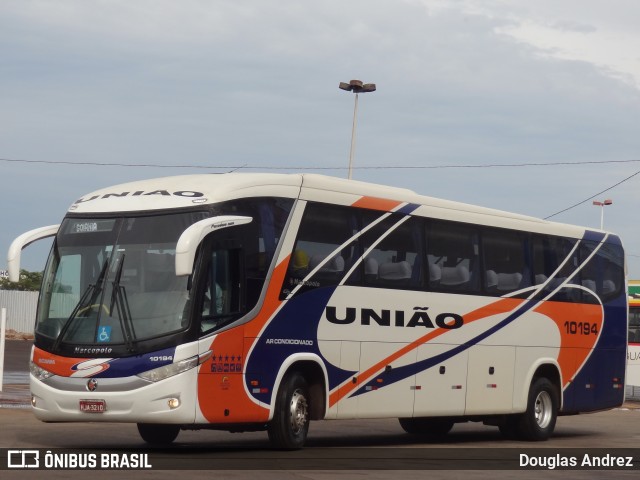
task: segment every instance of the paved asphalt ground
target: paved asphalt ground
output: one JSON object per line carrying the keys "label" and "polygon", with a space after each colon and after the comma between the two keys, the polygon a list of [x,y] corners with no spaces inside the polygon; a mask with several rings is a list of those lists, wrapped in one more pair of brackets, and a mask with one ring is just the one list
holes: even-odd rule
{"label": "paved asphalt ground", "polygon": [[[7,340],[4,367],[4,387],[0,395],[0,450],[8,448],[72,449],[93,448],[103,452],[127,451],[134,452],[150,452],[175,462],[204,462],[205,467],[178,473],[183,480],[221,478],[245,479],[258,477],[262,480],[314,480],[364,478],[382,479],[393,478],[413,479],[432,478],[452,478],[470,480],[485,478],[496,480],[518,478],[537,480],[543,475],[566,478],[597,479],[614,474],[616,478],[638,478],[638,470],[613,472],[576,470],[548,472],[544,470],[479,470],[423,471],[410,469],[394,472],[384,469],[355,470],[324,466],[340,460],[338,453],[365,455],[396,455],[400,457],[411,454],[419,458],[425,455],[453,454],[455,458],[492,455],[507,451],[527,451],[531,448],[542,448],[551,456],[577,448],[581,455],[590,449],[637,449],[640,438],[640,402],[628,402],[621,408],[593,414],[559,418],[553,439],[536,445],[503,439],[496,428],[471,423],[457,425],[445,441],[433,443],[404,434],[395,419],[313,422],[307,449],[285,456],[271,450],[265,432],[235,434],[213,431],[181,432],[175,445],[168,453],[149,449],[137,434],[135,425],[109,424],[46,424],[35,419],[29,407],[28,370],[31,341]],[[171,469],[128,473],[124,476],[113,471],[90,471],[91,479],[98,480],[116,478],[175,479],[181,464],[177,464]],[[43,471],[21,472],[0,471],[1,480],[43,478]],[[88,472],[73,472],[62,470],[45,472],[48,479],[87,478]],[[316,470],[300,469],[287,462],[295,461],[298,456],[301,462],[314,461],[321,466]],[[236,466],[252,460],[257,466],[245,472]],[[275,470],[269,471],[259,464],[263,462],[276,461]],[[323,462],[313,456],[327,455],[326,451],[336,456]],[[223,467],[230,462],[237,467]],[[361,468],[368,468],[365,461]]]}

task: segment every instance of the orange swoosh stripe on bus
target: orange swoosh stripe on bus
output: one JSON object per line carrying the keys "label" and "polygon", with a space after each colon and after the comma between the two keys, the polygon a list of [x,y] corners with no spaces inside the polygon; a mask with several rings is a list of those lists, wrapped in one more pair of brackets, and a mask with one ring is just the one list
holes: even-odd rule
{"label": "orange swoosh stripe on bus", "polygon": [[[562,373],[563,389],[570,385],[574,378],[581,369],[589,356],[599,337],[603,327],[603,313],[601,305],[593,305],[553,302],[544,302],[532,310],[553,320],[556,324],[561,336],[561,348],[557,360]],[[590,332],[594,325],[598,335],[592,333],[572,334],[568,329],[570,323],[577,323],[574,319],[579,319],[583,326],[588,324]]]}
{"label": "orange swoosh stripe on bus", "polygon": [[[83,376],[89,377],[106,370],[109,368],[109,363],[113,358],[95,358],[73,357],[66,357],[47,352],[37,347],[34,347],[32,361],[37,365],[54,374],[65,377],[69,377],[74,376],[78,377]],[[74,369],[74,366],[89,362],[95,362],[91,369],[85,369],[81,368],[78,370]],[[97,365],[100,365],[100,369],[96,370]]]}
{"label": "orange swoosh stripe on bus", "polygon": [[[346,383],[331,393],[329,399],[329,404],[330,408],[362,384],[361,379],[365,381],[384,368],[385,366],[417,348],[421,345],[449,331],[445,329],[438,329],[427,334],[414,341],[377,363],[358,375],[358,380],[355,384],[351,383]],[[526,300],[518,299],[505,298],[493,303],[471,312],[463,316],[465,324],[488,317],[495,314],[509,312],[514,310]]]}
{"label": "orange swoosh stripe on bus", "polygon": [[369,209],[387,212],[391,211],[405,202],[398,201],[374,197],[364,196],[352,204],[352,207]]}

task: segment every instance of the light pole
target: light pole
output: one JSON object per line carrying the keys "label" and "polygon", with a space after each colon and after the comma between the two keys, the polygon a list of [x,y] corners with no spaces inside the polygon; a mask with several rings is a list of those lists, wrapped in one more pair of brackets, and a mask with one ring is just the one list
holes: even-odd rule
{"label": "light pole", "polygon": [[355,137],[357,121],[358,94],[372,92],[376,90],[376,84],[363,84],[363,82],[359,80],[352,80],[348,83],[342,82],[339,83],[339,88],[343,90],[355,93],[354,115],[353,117],[352,132],[350,152],[349,158],[348,179],[352,179],[352,168],[355,145]]}
{"label": "light pole", "polygon": [[604,214],[604,207],[608,205],[610,205],[614,202],[610,199],[606,199],[603,201],[593,201],[593,205],[602,207],[601,208],[601,209],[600,229],[603,230]]}

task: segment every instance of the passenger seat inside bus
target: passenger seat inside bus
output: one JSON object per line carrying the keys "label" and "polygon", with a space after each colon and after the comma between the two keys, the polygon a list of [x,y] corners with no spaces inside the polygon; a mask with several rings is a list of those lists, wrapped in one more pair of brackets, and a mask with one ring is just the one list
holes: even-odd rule
{"label": "passenger seat inside bus", "polygon": [[399,262],[387,262],[380,264],[378,271],[378,276],[380,280],[403,281],[410,280],[412,276],[412,268],[408,261],[401,261]]}
{"label": "passenger seat inside bus", "polygon": [[603,293],[606,294],[614,293],[617,289],[615,282],[612,280],[604,280],[603,285]]}
{"label": "passenger seat inside bus", "polygon": [[313,277],[315,279],[334,283],[341,278],[345,267],[345,262],[343,257],[339,254],[335,255],[325,263],[322,264],[327,257],[321,254],[315,254],[310,258],[309,265],[309,271],[313,271],[318,265],[323,264]]}
{"label": "passenger seat inside bus", "polygon": [[459,265],[452,267],[442,267],[441,277],[440,282],[441,285],[450,286],[458,286],[466,284],[470,280],[471,276],[468,268],[464,265]]}
{"label": "passenger seat inside bus", "polygon": [[536,274],[534,278],[535,284],[535,285],[539,285],[545,283],[548,277],[544,274]]}
{"label": "passenger seat inside bus", "polygon": [[436,285],[440,283],[442,276],[442,271],[441,267],[436,264],[429,263],[429,281],[430,285]]}
{"label": "passenger seat inside bus", "polygon": [[366,281],[373,281],[377,280],[379,267],[378,261],[374,258],[369,257],[364,261],[365,277]]}
{"label": "passenger seat inside bus", "polygon": [[486,283],[487,289],[499,292],[509,292],[517,290],[520,286],[523,277],[521,273],[517,272],[513,273],[498,273],[493,270],[488,270],[486,273]]}

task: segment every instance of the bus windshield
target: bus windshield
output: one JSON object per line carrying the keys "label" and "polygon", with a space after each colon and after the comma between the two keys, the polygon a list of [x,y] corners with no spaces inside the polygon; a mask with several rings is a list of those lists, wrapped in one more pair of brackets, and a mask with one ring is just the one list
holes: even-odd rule
{"label": "bus windshield", "polygon": [[189,212],[168,215],[104,218],[66,218],[60,228],[46,267],[37,317],[35,333],[54,342],[52,350],[57,350],[62,344],[104,346],[125,345],[127,351],[135,352],[136,342],[169,334],[187,328],[189,321],[186,311],[188,298],[187,277],[177,277],[175,273],[175,247],[180,234],[190,225],[208,216],[207,212]]}

